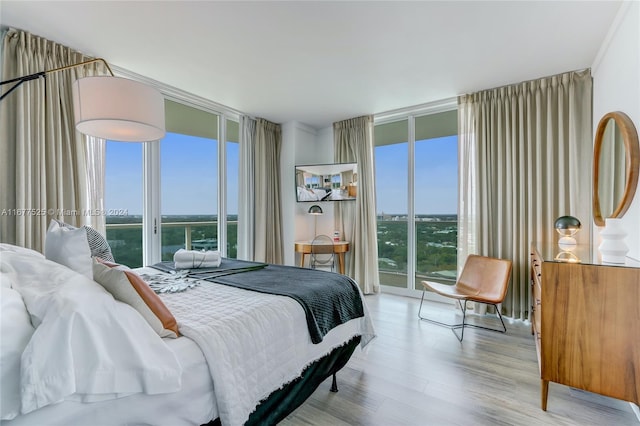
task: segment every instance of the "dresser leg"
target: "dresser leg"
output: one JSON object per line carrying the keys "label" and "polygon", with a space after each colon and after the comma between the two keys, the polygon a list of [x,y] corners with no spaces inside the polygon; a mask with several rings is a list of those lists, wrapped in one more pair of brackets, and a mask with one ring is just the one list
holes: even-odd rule
{"label": "dresser leg", "polygon": [[547,411],[547,402],[548,394],[549,382],[550,381],[541,379],[541,407],[543,411]]}

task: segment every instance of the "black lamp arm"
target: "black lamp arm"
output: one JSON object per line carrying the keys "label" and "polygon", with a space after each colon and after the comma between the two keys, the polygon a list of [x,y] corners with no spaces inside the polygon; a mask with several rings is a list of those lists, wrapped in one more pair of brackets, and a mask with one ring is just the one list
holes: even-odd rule
{"label": "black lamp arm", "polygon": [[7,80],[0,82],[0,86],[11,83],[15,83],[9,90],[0,96],[0,101],[1,101],[14,90],[22,84],[22,83],[44,77],[48,74],[64,70],[86,65],[91,63],[98,62],[102,62],[105,66],[111,75],[111,76],[115,76],[113,72],[105,60],[101,58],[96,58],[76,64],[61,67],[28,75]]}
{"label": "black lamp arm", "polygon": [[17,83],[10,88],[10,89],[0,96],[0,101],[3,99],[23,83],[27,81],[34,80],[41,77],[44,77],[47,72],[43,71],[37,73],[0,82],[0,86],[1,85],[7,84],[15,82]]}

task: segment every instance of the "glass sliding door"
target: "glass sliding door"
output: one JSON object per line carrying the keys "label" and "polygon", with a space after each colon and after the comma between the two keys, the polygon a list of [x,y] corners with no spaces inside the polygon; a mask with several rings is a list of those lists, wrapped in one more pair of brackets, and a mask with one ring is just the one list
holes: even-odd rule
{"label": "glass sliding door", "polygon": [[406,119],[375,125],[376,186],[378,245],[379,257],[380,285],[408,290],[422,290],[421,281],[426,279],[451,284],[455,282],[457,267],[458,146],[457,141],[457,111],[453,110],[422,116],[410,116]]}
{"label": "glass sliding door", "polygon": [[161,143],[161,160],[162,260],[173,260],[174,253],[181,248],[200,250],[218,250],[217,231],[217,140],[172,133],[168,133]]}
{"label": "glass sliding door", "polygon": [[451,284],[455,283],[457,268],[457,217],[458,195],[458,161],[457,110],[418,117],[415,120],[415,144],[414,193],[416,257],[415,280],[415,289],[421,289],[420,280],[428,280]]}
{"label": "glass sliding door", "polygon": [[[159,142],[133,143],[107,142],[105,182],[105,210],[116,213],[106,218],[107,227],[106,234],[116,260],[131,267],[137,267],[163,260],[172,260],[174,252],[181,248],[200,250],[219,250],[224,246],[227,257],[237,257],[237,233],[239,162],[239,128],[236,115],[224,116],[197,107],[165,99],[166,136]],[[222,133],[227,141],[223,144],[218,143]]]}
{"label": "glass sliding door", "polygon": [[105,195],[104,206],[107,214],[106,219],[106,238],[111,248],[115,261],[133,268],[143,266],[142,215],[143,211],[142,144],[107,141],[106,146],[105,177]]}
{"label": "glass sliding door", "polygon": [[161,200],[161,257],[163,261],[172,260],[175,252],[181,248],[197,250],[218,250],[218,232],[217,228],[218,212],[218,116],[198,109],[168,101],[166,104],[167,134],[161,142],[160,152]]}
{"label": "glass sliding door", "polygon": [[375,139],[376,143],[375,154],[377,231],[378,241],[378,260],[380,283],[384,285],[403,288],[407,288],[408,247],[407,243],[408,229],[408,181],[409,177],[408,156],[408,120],[402,120],[394,122],[375,126]]}
{"label": "glass sliding door", "polygon": [[226,181],[227,189],[226,193],[227,197],[226,209],[227,221],[227,257],[232,258],[237,258],[238,203],[239,163],[239,122],[226,119],[226,126],[227,141],[226,146]]}

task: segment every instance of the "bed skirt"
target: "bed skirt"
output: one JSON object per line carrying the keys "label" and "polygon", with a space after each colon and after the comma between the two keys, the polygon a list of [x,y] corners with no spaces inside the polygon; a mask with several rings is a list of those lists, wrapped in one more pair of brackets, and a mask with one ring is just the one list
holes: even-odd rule
{"label": "bed skirt", "polygon": [[[280,389],[273,392],[267,399],[262,402],[250,416],[246,425],[274,425],[281,421],[308,399],[322,382],[345,366],[362,338],[357,335],[345,344],[335,349],[330,353],[316,361],[304,370],[301,376]],[[208,423],[203,426],[222,426],[219,418]]]}

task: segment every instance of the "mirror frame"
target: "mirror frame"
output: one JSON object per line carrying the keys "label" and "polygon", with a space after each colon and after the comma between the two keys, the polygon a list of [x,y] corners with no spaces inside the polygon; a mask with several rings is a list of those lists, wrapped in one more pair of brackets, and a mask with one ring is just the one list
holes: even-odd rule
{"label": "mirror frame", "polygon": [[619,128],[624,141],[625,149],[625,190],[621,199],[610,217],[615,218],[622,217],[628,209],[634,197],[637,188],[640,160],[637,131],[631,119],[625,113],[618,111],[605,114],[601,119],[597,127],[594,144],[592,201],[594,222],[596,226],[604,226],[605,222],[601,212],[598,181],[600,169],[599,163],[600,155],[603,144],[603,136],[609,119],[614,119]]}

